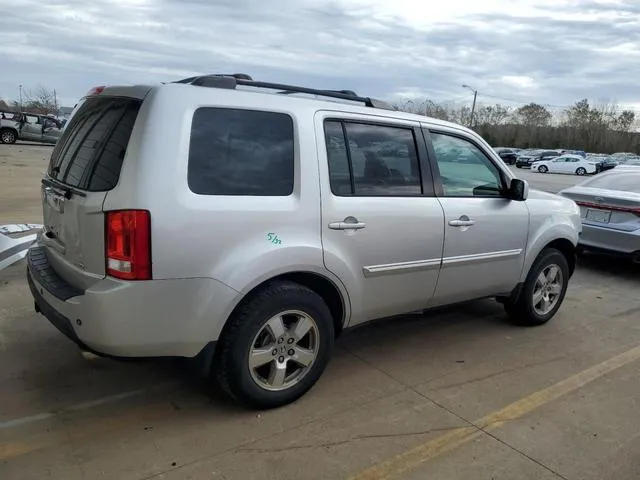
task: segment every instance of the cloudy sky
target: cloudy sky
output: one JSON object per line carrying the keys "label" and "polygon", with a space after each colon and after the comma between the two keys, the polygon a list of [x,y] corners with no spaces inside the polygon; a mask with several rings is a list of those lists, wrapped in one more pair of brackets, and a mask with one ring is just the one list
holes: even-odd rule
{"label": "cloudy sky", "polygon": [[200,73],[243,72],[264,80],[338,89],[353,89],[360,93],[391,100],[410,97],[468,103],[470,92],[460,86],[467,83],[479,91],[479,102],[535,102],[562,107],[584,97],[597,101],[616,101],[640,111],[640,0],[187,0],[0,0],[0,98],[17,99],[20,84],[32,89],[41,84],[57,91],[60,103],[71,105],[93,85],[169,81]]}

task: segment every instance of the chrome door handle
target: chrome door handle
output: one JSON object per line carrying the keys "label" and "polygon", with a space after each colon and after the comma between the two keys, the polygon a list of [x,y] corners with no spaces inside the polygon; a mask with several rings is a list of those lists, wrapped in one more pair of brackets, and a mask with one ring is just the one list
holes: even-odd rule
{"label": "chrome door handle", "polygon": [[454,220],[451,220],[447,223],[451,226],[458,227],[462,227],[471,226],[475,224],[475,220],[463,219],[458,219]]}
{"label": "chrome door handle", "polygon": [[357,230],[362,229],[366,227],[366,223],[360,222],[354,217],[351,216],[346,218],[340,222],[333,222],[328,225],[329,229],[336,230]]}

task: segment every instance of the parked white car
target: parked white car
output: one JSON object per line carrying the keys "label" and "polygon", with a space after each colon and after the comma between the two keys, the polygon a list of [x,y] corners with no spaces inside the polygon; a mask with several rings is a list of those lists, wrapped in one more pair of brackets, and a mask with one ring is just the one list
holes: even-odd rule
{"label": "parked white car", "polygon": [[578,155],[569,154],[546,160],[534,162],[531,167],[531,170],[540,173],[561,173],[581,175],[596,173],[596,162],[582,157]]}

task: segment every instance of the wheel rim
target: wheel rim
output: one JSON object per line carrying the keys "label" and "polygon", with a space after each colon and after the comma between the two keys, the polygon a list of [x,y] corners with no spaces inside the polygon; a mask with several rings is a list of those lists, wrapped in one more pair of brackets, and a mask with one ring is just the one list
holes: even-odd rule
{"label": "wheel rim", "polygon": [[546,167],[542,166],[537,169],[542,173],[546,173],[547,169]]}
{"label": "wheel rim", "polygon": [[546,315],[557,305],[563,288],[563,275],[559,265],[553,264],[544,268],[537,277],[532,296],[533,307],[536,313],[540,315]]}
{"label": "wheel rim", "polygon": [[251,343],[248,359],[249,370],[252,378],[257,385],[266,390],[273,391],[280,391],[288,389],[299,382],[308,374],[318,355],[319,343],[319,329],[314,319],[309,315],[303,312],[295,310],[288,310],[272,317],[264,324]]}
{"label": "wheel rim", "polygon": [[13,139],[13,134],[12,136],[11,132],[3,132],[2,135],[2,141],[5,143],[11,143]]}
{"label": "wheel rim", "polygon": [[577,171],[577,174],[580,175],[584,175],[585,171],[583,168],[579,168]]}

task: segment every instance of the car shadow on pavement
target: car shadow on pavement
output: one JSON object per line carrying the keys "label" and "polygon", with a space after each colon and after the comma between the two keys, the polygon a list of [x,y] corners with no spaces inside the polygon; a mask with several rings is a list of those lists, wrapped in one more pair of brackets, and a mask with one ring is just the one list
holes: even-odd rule
{"label": "car shadow on pavement", "polygon": [[634,262],[629,258],[622,257],[600,253],[590,252],[583,252],[578,259],[578,268],[583,269],[598,275],[614,276],[618,279],[640,283],[640,262]]}

